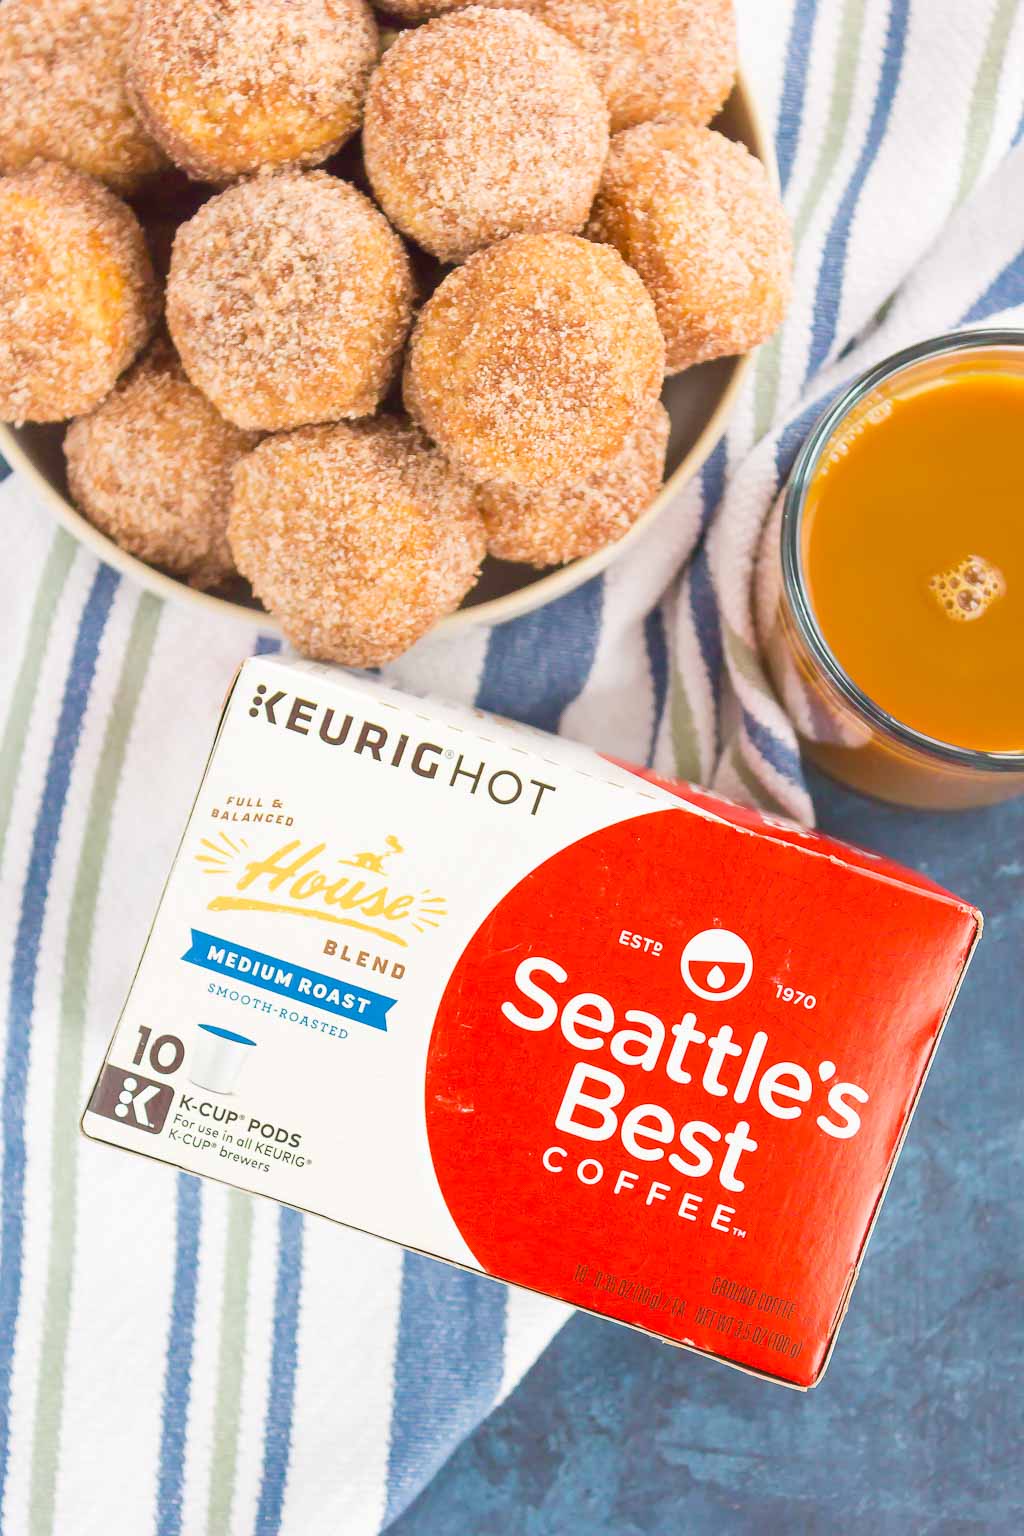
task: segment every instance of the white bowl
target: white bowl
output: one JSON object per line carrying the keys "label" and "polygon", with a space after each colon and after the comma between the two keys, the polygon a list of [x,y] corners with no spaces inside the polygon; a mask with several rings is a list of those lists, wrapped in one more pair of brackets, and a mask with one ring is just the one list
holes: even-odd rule
{"label": "white bowl", "polygon": [[[699,471],[723,434],[750,360],[749,356],[705,363],[666,380],[662,398],[671,418],[665,482],[650,507],[623,538],[592,555],[549,571],[490,559],[485,561],[480,581],[459,610],[441,622],[439,630],[449,631],[472,624],[492,624],[507,621],[563,596],[607,567],[653,524],[681,488]],[[190,604],[197,616],[204,610],[230,616],[241,624],[265,633],[278,633],[278,627],[243,584],[229,596],[200,592],[133,557],[92,525],[74,506],[68,494],[62,446],[64,424],[12,426],[0,424],[0,454],[33,485],[40,499],[67,530],[98,557],[160,597]],[[764,164],[776,183],[777,171],[771,139],[764,128],[742,73],[715,127],[746,145]]]}

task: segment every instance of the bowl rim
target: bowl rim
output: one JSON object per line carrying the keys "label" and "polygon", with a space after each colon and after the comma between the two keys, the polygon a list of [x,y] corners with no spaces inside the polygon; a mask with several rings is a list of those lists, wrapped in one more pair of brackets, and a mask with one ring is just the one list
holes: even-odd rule
{"label": "bowl rim", "polygon": [[[476,626],[503,624],[563,597],[608,568],[647,533],[665,510],[670,500],[698,473],[724,435],[738,396],[753,362],[753,351],[730,358],[731,373],[714,409],[692,445],[648,507],[622,538],[587,556],[552,570],[511,592],[459,609],[443,618],[430,632],[431,636],[444,636]],[[15,472],[23,476],[63,528],[101,560],[161,599],[192,603],[194,612],[206,611],[271,636],[283,635],[276,618],[261,607],[250,607],[227,597],[196,589],[131,555],[87,520],[31,460],[19,441],[18,428],[0,421],[0,454]],[[776,189],[780,183],[774,145],[743,69],[738,67],[732,93],[749,125],[749,149],[762,163]]]}

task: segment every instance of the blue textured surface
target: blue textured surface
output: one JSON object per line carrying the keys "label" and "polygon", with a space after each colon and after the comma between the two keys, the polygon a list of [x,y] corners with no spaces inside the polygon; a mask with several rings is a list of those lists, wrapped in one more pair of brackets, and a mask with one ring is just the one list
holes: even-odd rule
{"label": "blue textured surface", "polygon": [[918,867],[983,908],[987,929],[931,1072],[825,1381],[810,1395],[794,1394],[592,1318],[576,1316],[507,1403],[458,1452],[392,1531],[395,1536],[562,1536],[583,1531],[589,1536],[764,1536],[768,1533],[963,1536],[1024,1530],[1024,1467],[1022,1117],[1024,1054],[1024,801],[979,812],[940,816],[897,811],[851,795],[818,778],[813,785],[823,827]]}

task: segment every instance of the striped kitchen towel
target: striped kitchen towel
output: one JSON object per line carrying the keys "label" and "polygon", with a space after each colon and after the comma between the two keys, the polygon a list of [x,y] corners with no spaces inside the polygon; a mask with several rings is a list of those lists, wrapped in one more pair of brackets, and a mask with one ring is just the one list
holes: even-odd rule
{"label": "striped kitchen towel", "polygon": [[[8,996],[3,1068],[3,1173],[0,1223],[0,1529],[14,1536],[78,1536],[373,1533],[386,1526],[524,1371],[560,1325],[565,1308],[78,1139],[77,1116],[129,980],[241,645],[237,629],[144,596],[56,531],[15,476],[0,487],[7,564],[0,691],[0,969]],[[462,698],[809,820],[812,814],[791,727],[768,691],[758,657],[753,613],[757,540],[800,439],[828,394],[849,374],[908,341],[950,327],[1024,318],[1024,122],[1024,7],[1010,0],[740,0],[744,62],[776,137],[784,191],[798,234],[796,300],[783,336],[762,350],[725,442],[645,541],[606,575],[545,610],[503,627],[425,643],[388,673],[397,684]]]}

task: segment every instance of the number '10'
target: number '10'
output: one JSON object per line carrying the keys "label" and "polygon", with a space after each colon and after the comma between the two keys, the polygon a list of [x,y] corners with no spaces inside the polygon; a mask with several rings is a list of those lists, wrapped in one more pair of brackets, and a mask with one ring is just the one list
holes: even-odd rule
{"label": "number '10'", "polygon": [[181,1065],[185,1054],[184,1044],[178,1037],[171,1035],[162,1035],[151,1041],[152,1032],[148,1027],[139,1026],[139,1042],[132,1059],[133,1066],[142,1066],[147,1059],[151,1069],[163,1075],[173,1074]]}

